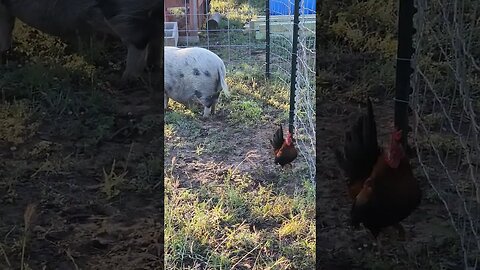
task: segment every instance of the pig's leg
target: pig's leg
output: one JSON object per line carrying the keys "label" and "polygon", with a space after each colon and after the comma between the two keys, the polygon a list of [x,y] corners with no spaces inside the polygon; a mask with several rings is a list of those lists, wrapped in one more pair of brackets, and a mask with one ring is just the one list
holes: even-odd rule
{"label": "pig's leg", "polygon": [[204,107],[204,111],[203,116],[205,118],[209,117],[212,111],[212,107]]}
{"label": "pig's leg", "polygon": [[145,59],[146,55],[146,48],[144,49],[140,49],[136,48],[133,44],[129,44],[127,48],[128,51],[127,54],[126,68],[122,76],[122,81],[125,81],[131,78],[137,78],[141,73],[144,70],[146,63]]}
{"label": "pig's leg", "polygon": [[213,103],[211,107],[211,112],[213,116],[215,113],[216,103]]}
{"label": "pig's leg", "polygon": [[146,64],[148,68],[149,68],[151,72],[158,72],[160,68],[160,59],[161,45],[161,41],[159,38],[155,38],[151,40],[151,41],[148,45],[147,60],[146,58],[147,63]]}
{"label": "pig's leg", "polygon": [[153,89],[158,89],[161,87],[161,83],[164,77],[163,70],[161,66],[161,54],[160,56],[161,48],[160,46],[162,41],[158,39],[154,39],[147,45],[146,63],[148,75],[151,84]]}
{"label": "pig's leg", "polygon": [[0,4],[0,64],[6,63],[6,52],[11,48],[12,40],[12,33],[14,26],[15,22],[15,18],[7,9],[3,4]]}

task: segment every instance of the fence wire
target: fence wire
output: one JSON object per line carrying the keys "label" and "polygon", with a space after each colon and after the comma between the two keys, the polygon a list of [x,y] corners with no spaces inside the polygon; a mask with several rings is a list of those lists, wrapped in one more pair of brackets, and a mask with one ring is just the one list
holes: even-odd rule
{"label": "fence wire", "polygon": [[479,127],[477,116],[480,110],[480,68],[477,62],[480,58],[480,20],[478,20],[479,5],[475,1],[465,0],[415,0],[417,12],[414,18],[414,24],[417,31],[415,38],[414,72],[412,78],[413,90],[411,104],[414,114],[413,125],[413,135],[419,162],[429,184],[445,208],[451,223],[458,237],[458,243],[463,260],[464,269],[479,269],[480,247],[480,191],[479,170],[480,158]]}
{"label": "fence wire", "polygon": [[[169,10],[169,16],[173,18],[177,21],[179,30],[179,38],[177,46],[183,48],[196,46],[205,48],[214,52],[222,58],[227,66],[231,63],[233,64],[244,63],[257,63],[260,61],[265,61],[264,48],[265,50],[265,41],[255,39],[255,31],[249,27],[249,25],[238,19],[230,19],[237,17],[229,12],[219,14],[220,20],[214,29],[208,22],[215,13],[210,11],[208,5],[205,5],[205,10],[201,10],[197,13],[194,13],[188,9],[186,3],[184,8],[176,8]],[[189,17],[197,18],[200,22],[196,30],[191,29],[193,24]],[[248,12],[244,12],[249,18],[253,17],[253,12],[248,16]]]}
{"label": "fence wire", "polygon": [[[295,91],[295,102],[294,133],[298,149],[301,155],[306,161],[310,175],[310,180],[315,183],[315,173],[316,169],[315,158],[316,152],[315,121],[316,114],[315,107],[315,63],[316,59],[315,42],[315,14],[315,10],[308,7],[306,1],[302,0],[300,3],[300,9],[297,60],[297,69]],[[289,15],[271,15],[270,18],[271,61],[270,65],[271,69],[272,79],[277,79],[288,88],[290,87],[290,75],[292,71],[291,61],[291,57],[293,42],[293,12],[294,0],[287,1],[270,1],[271,8],[276,5],[285,7],[279,9],[288,10]],[[286,21],[291,23],[283,23]]]}

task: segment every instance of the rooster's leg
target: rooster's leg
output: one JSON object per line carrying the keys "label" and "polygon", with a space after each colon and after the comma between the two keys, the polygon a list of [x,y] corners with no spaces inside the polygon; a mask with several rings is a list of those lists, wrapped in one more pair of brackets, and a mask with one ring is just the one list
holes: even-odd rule
{"label": "rooster's leg", "polygon": [[398,230],[398,232],[399,240],[401,241],[405,241],[406,239],[406,234],[405,230],[401,224],[399,223],[396,224],[392,226]]}

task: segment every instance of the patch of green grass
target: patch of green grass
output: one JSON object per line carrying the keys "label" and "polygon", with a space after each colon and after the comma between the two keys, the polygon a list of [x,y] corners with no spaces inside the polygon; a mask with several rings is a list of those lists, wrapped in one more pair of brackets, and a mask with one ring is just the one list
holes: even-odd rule
{"label": "patch of green grass", "polygon": [[136,176],[137,178],[134,184],[136,185],[137,189],[142,190],[147,190],[157,186],[160,183],[163,170],[163,165],[158,157],[151,155],[151,156],[144,158],[142,162],[139,163],[136,169]]}
{"label": "patch of green grass", "polygon": [[442,113],[438,112],[437,113],[425,114],[423,117],[423,121],[427,128],[432,129],[438,129],[444,119],[444,117]]}
{"label": "patch of green grass", "polygon": [[253,99],[256,99],[275,108],[284,110],[288,110],[289,94],[290,88],[282,82],[275,79],[277,75],[273,74],[270,81],[266,81],[264,71],[259,66],[253,65],[243,64],[237,66],[229,72],[227,74],[227,82],[232,91],[233,92],[237,92],[247,96]]}
{"label": "patch of green grass", "polygon": [[62,150],[62,146],[59,144],[51,141],[43,140],[35,144],[28,154],[29,158],[33,159],[49,157],[52,152],[57,152],[61,150]]}
{"label": "patch of green grass", "polygon": [[228,137],[231,135],[224,131],[217,130],[215,133],[210,134],[197,144],[196,143],[196,147],[197,155],[208,154],[222,155],[223,154],[225,155],[229,153],[234,150],[235,146],[231,144],[221,144],[215,143],[222,140],[228,140]]}
{"label": "patch of green grass", "polygon": [[2,203],[9,204],[14,203],[18,196],[17,190],[16,189],[16,185],[19,180],[18,177],[15,177],[11,176],[9,177],[3,177],[3,181],[0,182],[0,189],[3,190],[3,194],[0,198],[0,203]]}
{"label": "patch of green grass", "polygon": [[62,156],[57,156],[49,157],[47,156],[45,160],[39,163],[33,174],[29,177],[34,177],[41,173],[43,175],[56,175],[65,174],[71,168],[74,161],[72,160],[71,155],[69,155],[64,157]]}
{"label": "patch of green grass", "polygon": [[261,119],[262,114],[263,110],[261,106],[257,102],[249,100],[234,100],[230,105],[231,111],[229,115],[229,120],[234,123],[238,123],[251,124],[258,123]]}
{"label": "patch of green grass", "polygon": [[305,184],[303,191],[293,196],[277,194],[272,186],[262,186],[252,188],[254,182],[251,176],[230,171],[222,181],[204,184],[198,191],[176,187],[176,181],[172,175],[166,177],[166,211],[165,216],[166,262],[173,269],[182,269],[196,265],[204,265],[208,269],[229,269],[234,266],[249,265],[253,269],[266,269],[275,265],[280,269],[313,269],[315,261],[315,211],[314,188]]}
{"label": "patch of green grass", "polygon": [[258,6],[256,7],[251,5],[246,1],[240,1],[230,0],[224,1],[214,0],[209,3],[211,12],[218,12],[221,14],[225,15],[229,22],[227,25],[227,20],[221,20],[219,27],[225,29],[228,27],[232,28],[237,29],[241,28],[246,21],[249,21],[256,16],[259,12]]}
{"label": "patch of green grass", "polygon": [[3,141],[15,144],[21,144],[34,135],[38,128],[39,122],[35,119],[36,107],[26,100],[22,100],[20,101],[16,101],[10,102],[4,101],[0,108],[0,141]]}
{"label": "patch of green grass", "polygon": [[[33,118],[34,114],[40,120],[38,124],[54,131],[60,136],[68,137],[74,140],[81,140],[85,146],[95,146],[111,132],[114,122],[113,112],[115,108],[113,99],[108,97],[95,80],[100,75],[98,69],[81,54],[67,54],[67,45],[59,39],[39,32],[22,24],[18,23],[15,29],[15,39],[17,43],[15,47],[15,53],[22,56],[19,64],[12,67],[2,67],[0,74],[0,89],[6,102],[14,105],[3,106],[2,114],[7,114],[1,119],[7,119],[5,123],[0,125],[0,135],[17,138],[7,138],[8,141],[22,142],[17,133],[30,129],[22,126],[27,122],[27,118]],[[19,111],[20,105],[15,105],[15,100],[28,99],[30,104],[23,103],[23,112]],[[13,121],[14,125],[6,122]]]}
{"label": "patch of green grass", "polygon": [[136,126],[138,129],[139,134],[143,134],[155,128],[161,127],[161,122],[162,122],[159,116],[155,115],[147,115],[143,117],[142,116],[141,122],[136,125]]}
{"label": "patch of green grass", "polygon": [[455,154],[459,155],[459,149],[463,149],[459,140],[459,138],[453,135],[445,134],[432,133],[427,136],[422,137],[418,139],[418,145],[421,150],[431,151],[433,146],[441,153],[448,153]]}
{"label": "patch of green grass", "polygon": [[183,106],[175,102],[170,102],[175,106],[169,106],[170,111],[165,112],[165,123],[168,134],[167,133],[166,137],[172,136],[174,134],[179,135],[186,134],[190,134],[194,136],[200,132],[200,127],[199,118],[201,115],[198,111],[194,111]]}
{"label": "patch of green grass", "polygon": [[164,136],[167,138],[172,138],[175,134],[175,132],[174,125],[169,123],[170,124],[165,124],[164,129]]}
{"label": "patch of green grass", "polygon": [[279,115],[282,121],[288,119],[288,113],[289,91],[284,84],[274,79],[266,82],[263,71],[257,66],[244,64],[233,67],[227,74],[227,83],[232,92],[230,97],[221,96],[218,105],[218,110],[222,110],[226,111],[229,122],[246,126],[257,123],[261,123],[265,121],[264,116],[271,114],[283,113]]}

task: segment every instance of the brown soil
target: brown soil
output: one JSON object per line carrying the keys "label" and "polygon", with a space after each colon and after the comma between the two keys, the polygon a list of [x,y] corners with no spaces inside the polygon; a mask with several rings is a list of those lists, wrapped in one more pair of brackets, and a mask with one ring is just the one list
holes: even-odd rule
{"label": "brown soil", "polygon": [[[28,204],[36,204],[36,209],[27,238],[24,262],[32,269],[163,269],[163,193],[160,173],[151,175],[148,182],[142,176],[139,165],[149,158],[162,158],[163,152],[161,146],[160,133],[164,123],[160,122],[141,134],[132,122],[139,121],[146,118],[163,119],[158,101],[152,100],[147,90],[129,90],[110,94],[118,108],[113,114],[115,125],[96,146],[85,146],[85,141],[94,134],[93,129],[90,135],[70,137],[62,136],[58,126],[45,119],[36,134],[24,143],[14,147],[4,142],[0,142],[0,175],[4,177],[0,184],[0,245],[0,269],[20,269],[22,240],[24,235],[24,213]],[[104,181],[103,170],[109,172],[114,159],[116,160],[116,173],[121,174],[128,156],[126,181],[117,187],[121,190],[116,198],[108,199],[102,189]],[[36,169],[40,167],[45,158],[59,161],[63,166],[61,170],[35,173]],[[55,150],[51,151],[41,158],[32,159],[30,154],[40,143],[55,145]],[[55,119],[59,124],[67,119]]]}
{"label": "brown soil", "polygon": [[[220,110],[209,119],[200,119],[200,111],[193,121],[200,127],[200,132],[194,133],[188,130],[178,133],[175,138],[166,139],[165,146],[168,150],[165,158],[166,170],[174,162],[174,174],[180,181],[178,185],[188,187],[197,187],[205,181],[217,181],[224,177],[228,169],[233,169],[237,175],[247,171],[257,183],[263,185],[275,183],[281,191],[287,193],[295,191],[293,187],[302,185],[300,181],[279,182],[280,175],[290,175],[293,171],[289,168],[283,169],[273,161],[273,153],[270,140],[278,126],[280,110],[272,110],[268,112],[268,116],[270,122],[252,125],[236,124],[229,123],[226,119],[228,111]],[[207,144],[206,151],[199,156],[195,151],[196,147],[203,143]],[[292,162],[293,166],[305,166],[304,161],[301,157]],[[288,128],[287,124],[283,123],[284,131]],[[185,142],[178,145],[178,141]]]}

